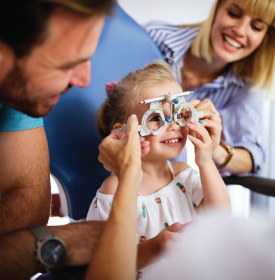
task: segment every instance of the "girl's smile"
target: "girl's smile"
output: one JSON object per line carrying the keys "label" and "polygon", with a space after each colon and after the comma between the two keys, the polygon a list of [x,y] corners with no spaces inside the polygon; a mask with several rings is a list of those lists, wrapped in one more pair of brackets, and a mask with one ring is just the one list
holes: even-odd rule
{"label": "girl's smile", "polygon": [[182,138],[172,138],[165,140],[160,143],[166,144],[170,146],[171,144],[171,146],[175,146],[179,145],[182,140]]}

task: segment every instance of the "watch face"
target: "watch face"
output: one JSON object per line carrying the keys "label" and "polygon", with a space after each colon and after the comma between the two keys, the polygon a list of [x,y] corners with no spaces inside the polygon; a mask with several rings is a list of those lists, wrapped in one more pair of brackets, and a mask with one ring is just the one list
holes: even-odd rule
{"label": "watch face", "polygon": [[41,249],[41,256],[44,262],[50,267],[55,267],[64,263],[65,262],[66,254],[66,250],[63,244],[58,240],[51,239],[51,240],[46,241],[43,245]]}

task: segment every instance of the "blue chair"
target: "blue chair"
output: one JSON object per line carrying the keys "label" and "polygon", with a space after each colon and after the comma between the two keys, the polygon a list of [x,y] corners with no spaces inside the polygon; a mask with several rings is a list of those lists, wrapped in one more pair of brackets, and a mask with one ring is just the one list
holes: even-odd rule
{"label": "blue chair", "polygon": [[128,73],[142,67],[150,61],[154,59],[161,59],[162,55],[158,49],[147,34],[145,30],[123,11],[121,7],[117,4],[112,16],[107,17],[105,23],[101,37],[95,54],[91,60],[92,66],[91,84],[86,89],[73,88],[66,94],[62,97],[49,116],[44,119],[44,124],[49,146],[50,156],[50,166],[51,172],[59,181],[64,190],[67,199],[68,207],[68,214],[72,219],[77,220],[85,218],[90,204],[97,190],[108,174],[98,160],[98,146],[101,140],[98,134],[96,126],[96,114],[99,107],[104,101],[106,97],[105,86],[106,82],[118,81]]}

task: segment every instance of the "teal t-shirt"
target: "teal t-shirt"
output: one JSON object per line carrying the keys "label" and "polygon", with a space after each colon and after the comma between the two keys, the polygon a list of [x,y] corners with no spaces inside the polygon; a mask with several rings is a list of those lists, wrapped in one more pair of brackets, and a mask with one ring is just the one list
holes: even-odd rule
{"label": "teal t-shirt", "polygon": [[1,103],[0,104],[0,132],[14,131],[25,130],[39,127],[43,126],[43,119],[41,118],[34,118],[27,115],[23,113],[13,109]]}

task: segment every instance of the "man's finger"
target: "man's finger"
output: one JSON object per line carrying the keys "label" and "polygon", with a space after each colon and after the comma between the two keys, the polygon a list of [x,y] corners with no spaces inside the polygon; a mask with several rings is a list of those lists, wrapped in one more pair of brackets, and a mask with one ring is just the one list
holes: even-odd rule
{"label": "man's finger", "polygon": [[128,118],[127,123],[127,131],[129,135],[134,135],[138,133],[138,123],[137,116],[134,114],[133,114]]}
{"label": "man's finger", "polygon": [[168,227],[167,226],[167,230],[171,231],[172,232],[176,232],[181,229],[183,225],[181,223],[177,222],[173,224]]}

